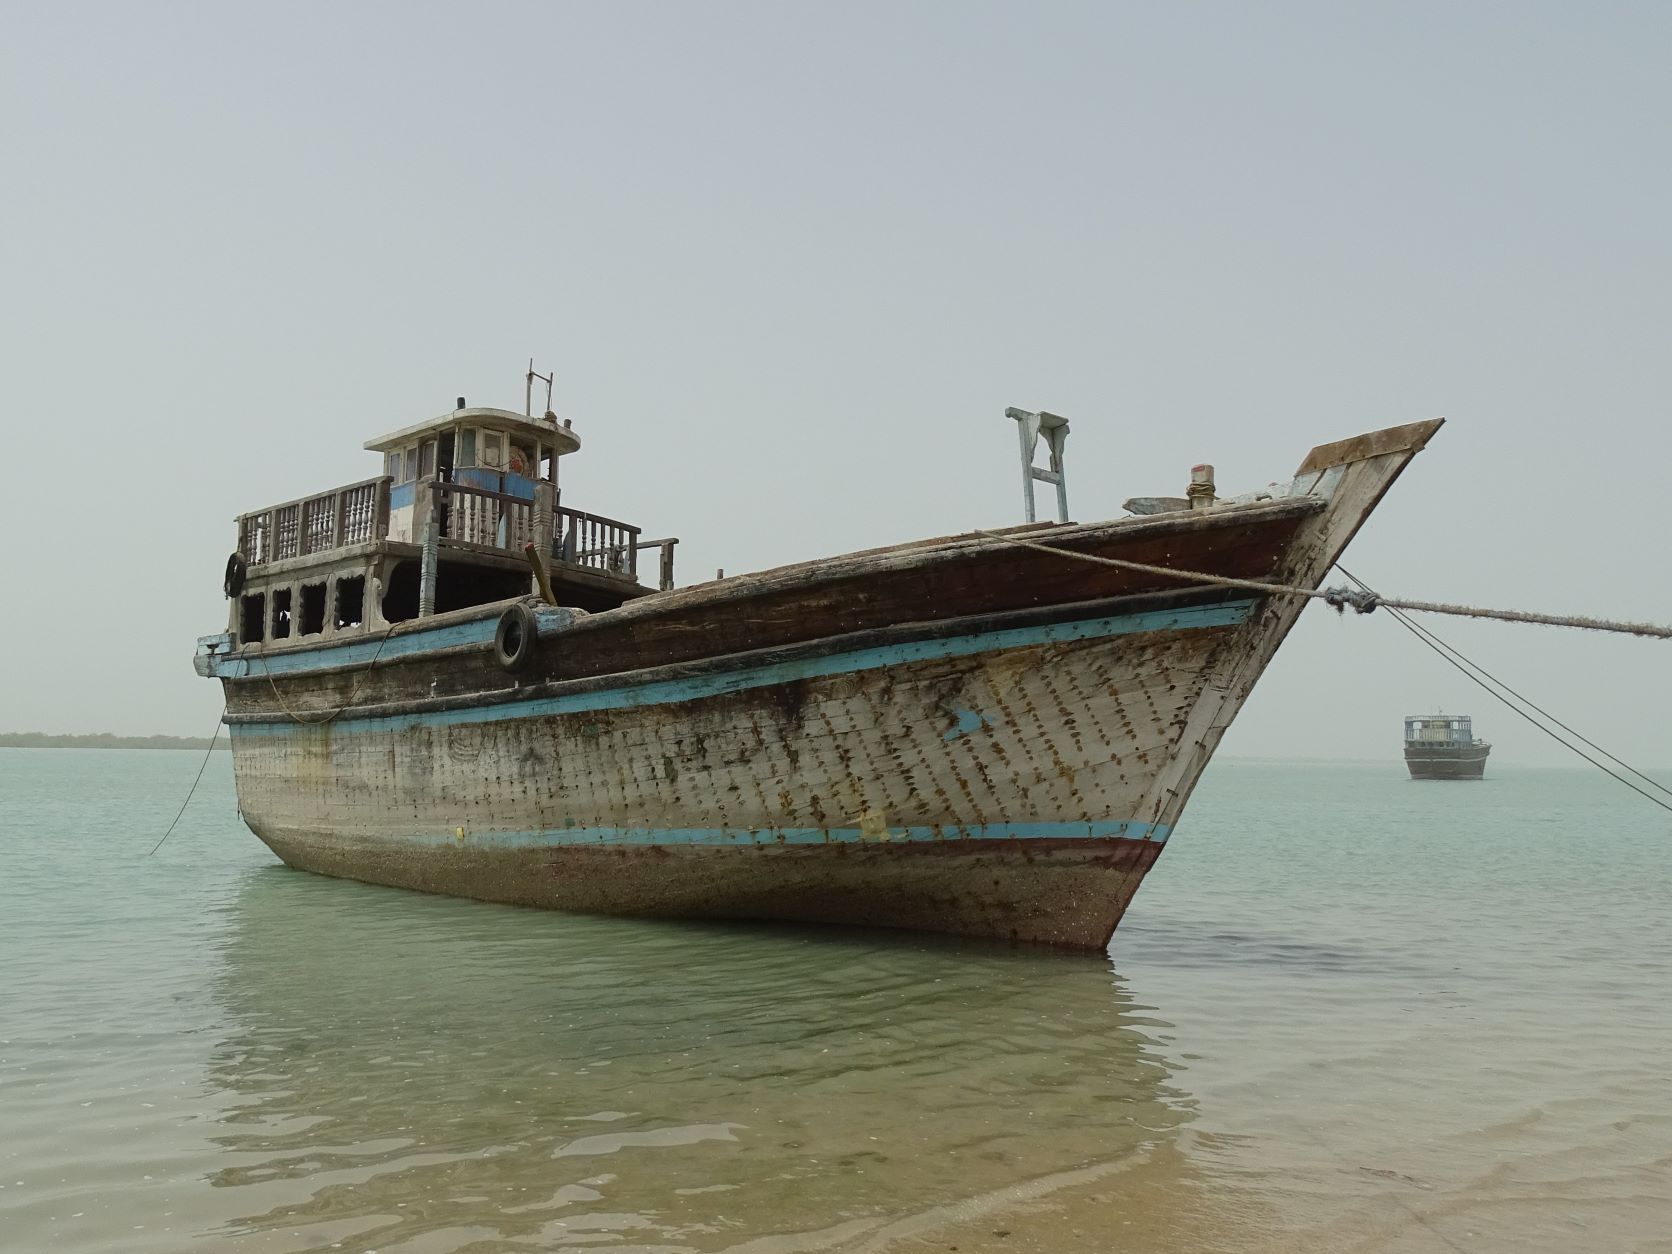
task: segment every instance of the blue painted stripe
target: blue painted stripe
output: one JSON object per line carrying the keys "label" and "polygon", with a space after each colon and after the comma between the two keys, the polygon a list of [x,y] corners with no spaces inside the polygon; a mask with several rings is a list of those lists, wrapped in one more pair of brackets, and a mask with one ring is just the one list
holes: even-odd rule
{"label": "blue painted stripe", "polygon": [[969,840],[1052,839],[1125,839],[1164,843],[1170,831],[1166,826],[1133,821],[999,823],[988,824],[896,827],[872,834],[860,828],[690,828],[668,829],[601,827],[574,827],[535,831],[467,831],[462,839],[451,831],[407,834],[394,838],[398,843],[428,846],[464,845],[469,848],[525,849],[598,845],[672,845],[738,847],[792,845],[918,843]]}
{"label": "blue painted stripe", "polygon": [[359,638],[353,642],[265,655],[235,656],[214,660],[215,677],[240,678],[307,673],[334,667],[369,663],[375,658],[382,664],[391,660],[458,646],[488,646],[493,640],[497,624],[497,616],[439,627],[397,632],[384,641],[381,633]]}
{"label": "blue painted stripe", "polygon": [[[679,703],[810,678],[818,678],[882,669],[903,664],[953,658],[1043,644],[1065,643],[1152,632],[1232,626],[1245,621],[1255,602],[1242,601],[1027,627],[875,647],[705,675],[445,711],[419,712],[358,719],[345,716],[331,724],[334,733],[376,729],[384,731],[488,723],[517,719]],[[233,725],[234,735],[307,733],[308,727],[285,720]]]}
{"label": "blue painted stripe", "polygon": [[411,481],[392,486],[390,490],[390,507],[394,509],[403,508],[413,505],[415,500],[416,486],[415,482]]}

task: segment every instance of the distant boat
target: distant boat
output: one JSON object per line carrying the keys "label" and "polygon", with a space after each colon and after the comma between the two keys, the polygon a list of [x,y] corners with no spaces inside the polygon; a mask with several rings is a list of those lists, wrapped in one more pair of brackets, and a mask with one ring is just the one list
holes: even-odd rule
{"label": "distant boat", "polygon": [[1419,715],[1405,718],[1405,760],[1413,779],[1481,779],[1491,746],[1488,742],[1473,738],[1470,716]]}

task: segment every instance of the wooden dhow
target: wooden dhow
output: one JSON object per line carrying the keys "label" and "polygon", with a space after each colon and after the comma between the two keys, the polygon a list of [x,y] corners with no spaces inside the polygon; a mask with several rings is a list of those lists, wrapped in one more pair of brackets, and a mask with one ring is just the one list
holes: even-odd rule
{"label": "wooden dhow", "polygon": [[[1443,420],[1396,427],[1313,449],[1290,482],[1239,498],[1216,500],[1209,468],[1198,468],[1188,497],[1128,501],[1135,517],[951,535],[675,589],[671,540],[644,542],[635,527],[560,505],[557,464],[580,440],[552,417],[465,406],[366,445],[386,456],[383,476],[243,516],[228,573],[229,631],[199,641],[197,671],[223,682],[241,817],[285,863],[313,872],[498,902],[630,915],[795,920],[910,928],[1100,949],[1167,840],[1220,739],[1302,609],[1304,600],[1082,560],[1085,555],[1314,589],[1386,490]],[[1030,513],[1034,478],[1054,482],[1066,517],[1061,419],[1011,410],[1020,426]],[[655,588],[637,578],[649,552],[659,554]],[[1051,470],[1030,468],[1039,441],[1050,446]]]}

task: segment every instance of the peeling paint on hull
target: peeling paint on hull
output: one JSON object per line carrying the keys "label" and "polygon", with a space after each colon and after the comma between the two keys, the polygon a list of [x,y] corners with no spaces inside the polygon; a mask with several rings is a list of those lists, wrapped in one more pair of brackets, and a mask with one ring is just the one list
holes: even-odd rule
{"label": "peeling paint on hull", "polygon": [[709,696],[650,702],[607,691],[578,706],[516,703],[317,727],[265,722],[233,726],[238,789],[247,822],[287,863],[327,874],[500,901],[613,913],[861,922],[1089,947],[1102,945],[1169,832],[1150,799],[1156,777],[1208,673],[1207,662],[1248,614],[1247,602],[1192,616],[1207,625],[1131,634],[1108,622],[1102,636],[928,657],[858,670],[825,670],[774,684],[719,682]]}

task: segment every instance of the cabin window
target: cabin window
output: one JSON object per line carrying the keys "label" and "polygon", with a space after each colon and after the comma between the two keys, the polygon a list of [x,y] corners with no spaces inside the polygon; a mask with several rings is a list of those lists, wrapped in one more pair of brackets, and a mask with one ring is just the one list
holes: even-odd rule
{"label": "cabin window", "polygon": [[459,467],[475,466],[476,448],[476,432],[474,428],[464,427],[459,430],[456,446],[455,465]]}
{"label": "cabin window", "polygon": [[425,480],[434,474],[436,459],[436,442],[432,440],[421,443],[419,454],[418,477]]}
{"label": "cabin window", "polygon": [[511,473],[524,476],[532,476],[534,472],[533,468],[534,460],[532,455],[526,447],[512,443],[509,449],[507,461],[507,468]]}
{"label": "cabin window", "polygon": [[[529,575],[524,571],[478,567],[472,564],[438,561],[435,610],[439,613],[525,596],[529,587]],[[420,583],[419,562],[409,559],[396,562],[383,583],[382,618],[391,624],[418,618]],[[598,605],[599,609],[613,608],[621,601],[618,595],[610,605]]]}
{"label": "cabin window", "polygon": [[322,583],[302,585],[300,591],[300,621],[299,634],[304,636],[319,634],[324,630],[326,599],[326,584]]}
{"label": "cabin window", "polygon": [[290,588],[281,588],[273,591],[271,638],[276,639],[283,639],[291,636],[292,614],[292,592]]}
{"label": "cabin window", "polygon": [[503,467],[502,441],[503,437],[500,433],[484,432],[482,438],[482,461],[485,466],[495,469]]}
{"label": "cabin window", "polygon": [[385,460],[384,473],[396,483],[401,482],[402,466],[402,459],[399,451],[393,451],[385,453]]}
{"label": "cabin window", "polygon": [[402,482],[409,482],[417,478],[418,455],[416,446],[412,446],[405,451],[403,475]]}
{"label": "cabin window", "polygon": [[364,617],[365,580],[363,576],[341,577],[336,582],[334,625],[336,629],[359,626]]}
{"label": "cabin window", "polygon": [[539,478],[544,481],[553,481],[554,456],[551,450],[542,447],[541,453]]}
{"label": "cabin window", "polygon": [[243,596],[241,600],[240,627],[239,635],[241,643],[261,642],[264,638],[263,628],[266,609],[266,598],[264,593],[254,593]]}

